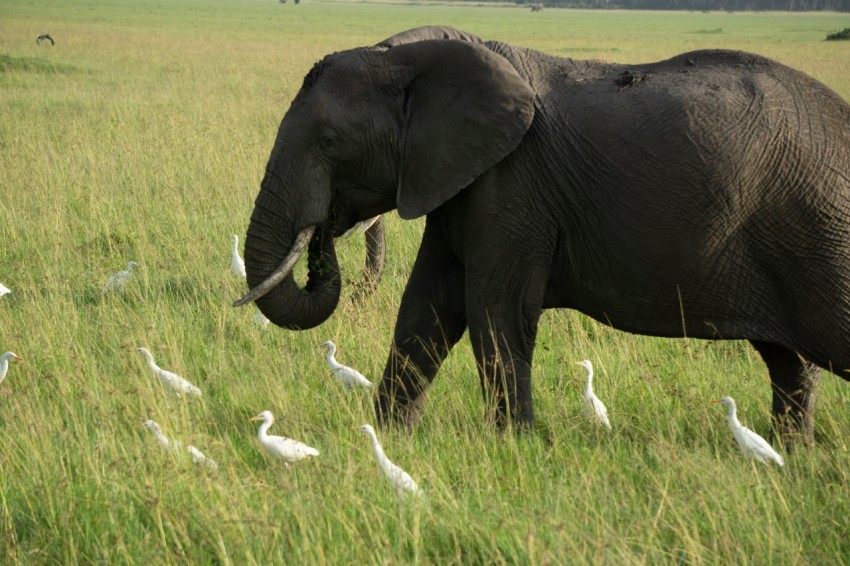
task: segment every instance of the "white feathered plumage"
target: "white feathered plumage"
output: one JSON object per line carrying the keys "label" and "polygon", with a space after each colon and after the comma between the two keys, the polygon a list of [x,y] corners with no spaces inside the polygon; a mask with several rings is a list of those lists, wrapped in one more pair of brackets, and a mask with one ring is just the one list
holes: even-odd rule
{"label": "white feathered plumage", "polygon": [[186,394],[200,397],[202,394],[200,389],[182,377],[172,372],[163,369],[156,364],[150,351],[143,347],[138,347],[136,351],[143,354],[151,371],[159,377],[164,386],[169,388],[179,395]]}
{"label": "white feathered plumage", "polygon": [[122,290],[132,276],[133,270],[138,264],[134,261],[129,262],[126,270],[118,271],[109,278],[102,291],[105,292],[117,292]]}
{"label": "white feathered plumage", "polygon": [[237,235],[232,235],[231,268],[234,274],[244,279],[247,277],[245,265],[244,261],[240,255],[238,246],[239,239]]}
{"label": "white feathered plumage", "polygon": [[326,359],[329,367],[338,381],[344,385],[346,389],[350,391],[352,387],[370,388],[374,385],[368,379],[355,369],[338,363],[335,358],[336,346],[332,341],[328,340],[321,345],[327,349]]}
{"label": "white feathered plumage", "polygon": [[[157,422],[152,420],[147,420],[142,424],[146,429],[150,430],[158,444],[160,444],[163,448],[174,452],[179,453],[182,447],[182,443],[178,441],[168,439]],[[192,457],[193,463],[200,465],[204,465],[212,469],[218,469],[217,462],[203,453],[193,445],[186,445],[186,451]]]}
{"label": "white feathered plumage", "polygon": [[377,438],[374,428],[370,424],[365,424],[357,428],[357,430],[369,436],[372,448],[379,467],[395,490],[400,494],[409,493],[422,497],[423,493],[417,484],[406,471],[388,459],[384,452],[382,447]]}
{"label": "white feathered plumage", "polygon": [[3,382],[7,374],[9,366],[9,360],[14,360],[15,362],[22,363],[24,359],[9,351],[0,356],[0,383]]}
{"label": "white feathered plumage", "polygon": [[249,421],[262,421],[258,431],[258,439],[261,444],[269,454],[278,459],[283,460],[286,465],[293,463],[311,456],[320,456],[318,450],[296,440],[280,436],[272,435],[268,435],[267,432],[274,422],[274,416],[270,411],[264,410],[259,414],[249,419]]}
{"label": "white feathered plumage", "polygon": [[575,363],[585,368],[586,372],[586,382],[583,394],[587,404],[589,412],[595,420],[610,430],[611,426],[608,415],[607,409],[603,402],[597,397],[593,389],[592,381],[594,373],[593,367],[591,361],[587,360]]}
{"label": "white feathered plumage", "polygon": [[714,402],[725,404],[728,410],[728,419],[730,428],[737,443],[741,451],[747,456],[755,459],[762,463],[766,464],[775,463],[780,466],[784,466],[784,460],[780,454],[762,437],[753,431],[741,425],[737,417],[737,411],[735,402],[733,398],[728,396]]}

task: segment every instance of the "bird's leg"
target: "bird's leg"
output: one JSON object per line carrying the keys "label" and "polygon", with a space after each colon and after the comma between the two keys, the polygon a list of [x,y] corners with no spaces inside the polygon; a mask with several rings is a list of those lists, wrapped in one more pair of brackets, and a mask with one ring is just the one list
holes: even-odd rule
{"label": "bird's leg", "polygon": [[779,434],[783,442],[790,448],[796,443],[808,444],[814,442],[814,412],[817,386],[820,379],[820,369],[815,365],[799,357],[795,352],[771,343],[752,341],[753,345],[762,357],[768,367],[773,391],[773,406],[774,432]]}
{"label": "bird's leg", "polygon": [[426,226],[419,252],[401,302],[392,345],[383,377],[378,389],[376,404],[377,421],[382,425],[390,421],[400,422],[410,430],[419,419],[425,400],[424,394],[453,345],[460,339],[466,328],[463,267],[448,248],[442,234],[429,222]]}

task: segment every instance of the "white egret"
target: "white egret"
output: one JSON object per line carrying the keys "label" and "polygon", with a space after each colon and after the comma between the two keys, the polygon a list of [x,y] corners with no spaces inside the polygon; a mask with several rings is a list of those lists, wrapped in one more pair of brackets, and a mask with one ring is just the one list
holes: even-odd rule
{"label": "white egret", "polygon": [[117,292],[122,290],[132,276],[133,269],[139,265],[134,261],[128,262],[127,270],[117,272],[110,277],[103,288],[102,292]]}
{"label": "white egret", "polygon": [[144,421],[143,426],[150,431],[153,435],[158,444],[159,444],[164,448],[169,449],[173,448],[173,447],[170,441],[164,434],[159,424],[151,419]]}
{"label": "white egret", "polygon": [[344,385],[346,389],[350,391],[352,387],[370,388],[374,385],[368,379],[356,370],[350,367],[338,363],[335,358],[336,346],[332,341],[328,340],[321,345],[327,349],[326,359],[329,367],[338,381]]}
{"label": "white egret", "polygon": [[1,384],[4,380],[8,371],[9,365],[9,360],[13,360],[18,363],[22,363],[24,359],[11,352],[12,351],[8,351],[0,356],[0,382]]}
{"label": "white egret", "polygon": [[218,465],[216,461],[211,458],[207,456],[193,445],[187,445],[186,448],[189,453],[192,457],[193,463],[206,466],[211,469],[215,470],[218,469]]}
{"label": "white egret", "polygon": [[[144,427],[150,430],[158,444],[164,448],[174,452],[178,453],[182,447],[182,443],[170,440],[165,436],[159,424],[152,420],[148,420],[143,423]],[[186,450],[192,457],[193,463],[206,466],[212,469],[217,469],[218,465],[215,461],[204,454],[193,445],[187,445]]]}
{"label": "white egret", "polygon": [[171,372],[162,369],[156,364],[150,351],[143,347],[140,347],[135,350],[145,356],[148,365],[152,372],[159,377],[162,383],[179,395],[185,394],[201,397],[201,390],[182,377]]}
{"label": "white egret", "polygon": [[390,483],[398,493],[408,492],[416,495],[422,497],[423,493],[416,483],[407,472],[387,458],[372,426],[367,423],[355,429],[370,437],[372,448],[379,467],[384,473]]}
{"label": "white egret", "polygon": [[253,324],[259,328],[263,329],[269,326],[270,321],[263,313],[258,311],[254,316],[252,320]]}
{"label": "white egret", "polygon": [[343,234],[340,238],[347,238],[353,235],[359,235],[363,233],[371,227],[380,217],[380,214],[373,217],[359,222],[358,222]]}
{"label": "white egret", "polygon": [[733,398],[728,396],[714,402],[726,405],[728,412],[728,417],[730,428],[737,443],[740,449],[745,455],[755,459],[762,463],[767,464],[774,462],[780,466],[784,466],[784,460],[780,454],[762,437],[753,431],[741,425],[737,417],[737,411],[735,402]]}
{"label": "white egret", "polygon": [[583,395],[587,403],[590,414],[600,423],[610,430],[611,426],[608,416],[607,409],[604,404],[595,394],[593,389],[592,382],[594,371],[591,361],[587,360],[575,363],[585,368],[586,372],[586,383]]}
{"label": "white egret", "polygon": [[238,248],[238,244],[239,240],[237,235],[233,235],[232,240],[233,244],[231,258],[231,268],[234,274],[244,279],[247,277],[245,265],[244,261],[240,255]]}
{"label": "white egret", "polygon": [[265,410],[256,416],[249,419],[249,421],[263,421],[259,428],[258,437],[260,443],[270,455],[283,461],[288,466],[290,462],[293,463],[311,456],[320,456],[318,450],[300,442],[286,437],[272,435],[268,435],[267,432],[274,422],[274,416],[270,411]]}
{"label": "white egret", "polygon": [[11,290],[1,283],[0,284],[0,297],[11,293]]}

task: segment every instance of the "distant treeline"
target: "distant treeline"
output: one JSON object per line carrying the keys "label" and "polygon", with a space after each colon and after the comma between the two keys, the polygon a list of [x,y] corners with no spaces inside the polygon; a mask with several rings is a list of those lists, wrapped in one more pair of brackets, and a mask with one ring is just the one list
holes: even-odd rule
{"label": "distant treeline", "polygon": [[517,4],[535,5],[545,7],[562,7],[616,9],[670,10],[686,10],[705,11],[712,10],[735,11],[850,11],[850,0],[516,0]]}

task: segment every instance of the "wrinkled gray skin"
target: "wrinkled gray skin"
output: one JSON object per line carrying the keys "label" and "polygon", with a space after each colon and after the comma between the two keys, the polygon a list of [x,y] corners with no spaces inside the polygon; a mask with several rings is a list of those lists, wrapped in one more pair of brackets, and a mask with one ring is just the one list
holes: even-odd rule
{"label": "wrinkled gray skin", "polygon": [[767,364],[773,386],[775,419],[788,439],[812,436],[815,387],[822,367],[850,380],[850,215],[850,106],[828,88],[803,74],[757,55],[728,51],[694,51],[657,63],[631,66],[560,58],[439,27],[406,31],[375,46],[331,54],[315,66],[282,121],[248,231],[245,256],[249,285],[257,285],[280,263],[300,229],[318,225],[309,249],[310,280],[302,290],[290,278],[256,302],[267,318],[286,328],[309,328],[327,319],[338,303],[340,282],[332,240],[358,221],[396,208],[403,219],[428,215],[422,242],[399,309],[393,342],[376,403],[379,421],[415,422],[427,388],[450,349],[468,329],[479,368],[484,399],[498,425],[532,423],[531,369],[538,320],[543,308],[574,308],[618,329],[656,336],[750,340]]}

